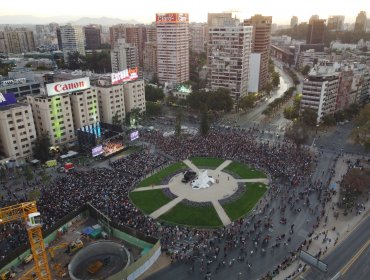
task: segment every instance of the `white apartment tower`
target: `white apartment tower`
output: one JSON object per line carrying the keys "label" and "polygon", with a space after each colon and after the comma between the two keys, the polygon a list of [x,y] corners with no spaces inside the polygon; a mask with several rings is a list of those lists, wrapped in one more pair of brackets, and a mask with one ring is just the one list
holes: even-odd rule
{"label": "white apartment tower", "polygon": [[74,92],[70,94],[71,105],[72,109],[73,121],[75,129],[78,129],[85,126],[97,123],[100,119],[97,93],[95,87],[90,88],[85,90]]}
{"label": "white apartment tower", "polygon": [[125,100],[125,108],[126,112],[130,112],[131,110],[136,108],[140,109],[140,113],[145,112],[146,108],[145,104],[145,88],[144,81],[142,80],[137,80],[139,81],[134,81],[124,84]]}
{"label": "white apartment tower", "polygon": [[207,33],[207,25],[202,23],[192,23],[189,28],[190,38],[190,49],[196,53],[200,53],[205,52],[206,39]]}
{"label": "white apartment tower", "polygon": [[229,89],[232,97],[237,102],[240,97],[248,93],[249,65],[249,60],[251,52],[251,46],[253,27],[239,25],[239,20],[231,20],[228,18],[225,22],[220,21],[209,28],[209,37],[207,54],[208,58],[208,67],[209,71],[208,76],[210,88],[214,90],[221,88]]}
{"label": "white apartment tower", "polygon": [[39,135],[47,133],[50,138],[51,145],[57,145],[69,142],[75,140],[75,131],[71,106],[70,97],[68,93],[64,94],[52,96],[41,95],[37,96],[27,95],[27,101],[31,106],[37,133]]}
{"label": "white apartment tower", "polygon": [[20,103],[16,103],[11,105],[0,107],[0,154],[7,158],[16,159],[30,159],[32,156],[32,148],[36,139],[36,132],[31,108],[28,104]]}
{"label": "white apartment tower", "polygon": [[126,42],[124,38],[122,38],[117,40],[117,42],[115,46],[111,51],[111,56],[112,72],[118,72],[126,69],[138,67],[139,63],[138,49],[135,45],[127,43]]}
{"label": "white apartment tower", "polygon": [[82,26],[73,26],[69,24],[68,25],[62,26],[60,27],[62,46],[64,58],[64,62],[68,62],[68,59],[69,53],[77,52],[82,55],[85,55],[85,38],[84,31]]}
{"label": "white apartment tower", "polygon": [[317,121],[320,122],[325,115],[329,115],[334,113],[336,109],[336,103],[338,94],[339,84],[339,73],[335,69],[334,65],[321,65],[315,67],[304,81],[302,90],[302,94],[301,107],[304,111],[305,108],[311,108],[317,112]]}
{"label": "white apartment tower", "polygon": [[167,83],[175,85],[189,80],[189,18],[187,13],[157,13],[156,18],[157,44],[157,69],[158,81],[162,84]]}
{"label": "white apartment tower", "polygon": [[100,83],[100,85],[96,86],[96,90],[98,97],[100,116],[100,120],[104,123],[108,123],[112,124],[112,119],[115,115],[119,121],[123,123],[126,114],[125,109],[125,101],[123,84],[113,85],[108,84],[110,83]]}

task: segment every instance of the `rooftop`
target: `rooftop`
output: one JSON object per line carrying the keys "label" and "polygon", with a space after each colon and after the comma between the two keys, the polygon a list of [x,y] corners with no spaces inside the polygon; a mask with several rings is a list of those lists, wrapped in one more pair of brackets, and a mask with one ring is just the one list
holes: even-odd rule
{"label": "rooftop", "polygon": [[19,102],[14,104],[4,106],[0,106],[0,111],[5,111],[16,108],[21,107],[28,106],[28,104],[26,103]]}

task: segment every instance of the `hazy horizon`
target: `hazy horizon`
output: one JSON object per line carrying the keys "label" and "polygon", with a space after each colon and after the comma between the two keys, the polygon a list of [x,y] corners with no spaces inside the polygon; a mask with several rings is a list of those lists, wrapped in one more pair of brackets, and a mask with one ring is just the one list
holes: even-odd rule
{"label": "hazy horizon", "polygon": [[[126,3],[109,0],[102,1],[92,0],[88,2],[77,0],[64,0],[57,8],[53,5],[45,5],[45,2],[40,0],[29,1],[23,0],[18,0],[15,5],[10,1],[2,3],[2,8],[0,12],[0,24],[6,24],[5,20],[10,17],[17,20],[17,16],[25,21],[30,20],[34,16],[33,20],[46,21],[50,18],[54,22],[63,23],[76,20],[83,17],[99,18],[103,17],[114,18],[125,20],[135,20],[142,23],[152,23],[155,19],[155,13],[160,12],[188,12],[190,22],[206,22],[208,13],[228,11],[238,11],[238,15],[242,20],[256,14],[261,14],[273,17],[273,23],[282,24],[289,24],[290,20],[293,15],[298,16],[299,22],[307,22],[310,16],[316,14],[321,18],[326,19],[331,15],[344,15],[346,24],[353,22],[360,11],[365,9],[363,0],[354,0],[346,2],[330,0],[317,0],[305,1],[279,0],[281,1],[267,0],[254,1],[246,0],[233,0],[225,1],[215,0],[211,2],[190,0],[183,2],[171,0],[162,0],[157,2],[149,0],[137,0],[130,6]],[[32,22],[19,22],[19,24],[32,24]]]}

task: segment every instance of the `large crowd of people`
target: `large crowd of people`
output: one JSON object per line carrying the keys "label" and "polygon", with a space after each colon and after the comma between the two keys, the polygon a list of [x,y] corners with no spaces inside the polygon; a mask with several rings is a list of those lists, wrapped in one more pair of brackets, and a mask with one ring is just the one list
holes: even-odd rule
{"label": "large crowd of people", "polygon": [[[304,207],[320,216],[324,214],[310,204],[311,194],[315,190],[325,205],[327,193],[322,192],[323,183],[311,182],[307,190],[300,192],[297,187],[309,177],[311,164],[313,162],[311,153],[304,148],[298,148],[287,140],[273,144],[256,141],[257,131],[251,130],[247,131],[235,129],[212,131],[205,137],[199,135],[178,137],[174,136],[166,137],[155,131],[142,134],[142,140],[155,145],[156,149],[169,155],[168,157],[146,150],[135,153],[110,163],[112,168],[92,168],[86,171],[78,171],[58,177],[48,186],[42,186],[38,207],[42,217],[45,229],[51,227],[61,218],[83,204],[89,202],[117,222],[136,229],[148,235],[160,238],[163,250],[168,251],[174,261],[183,261],[189,263],[190,270],[194,272],[195,262],[194,256],[198,255],[197,266],[206,277],[213,262],[213,271],[217,272],[224,266],[231,265],[236,259],[228,259],[228,253],[233,250],[240,250],[237,261],[245,261],[247,268],[251,269],[251,262],[254,254],[263,242],[270,239],[267,230],[273,227],[272,218],[274,211],[279,212],[279,219],[284,218],[284,213],[289,210],[293,213],[299,213]],[[254,213],[260,213],[261,218],[255,214],[250,217],[239,220],[226,227],[215,230],[204,231],[183,227],[157,224],[152,218],[141,213],[132,203],[129,198],[130,191],[142,180],[144,176],[173,161],[183,160],[192,156],[208,156],[229,159],[249,164],[268,173],[272,179],[272,183],[266,195],[259,203]],[[8,226],[1,229],[0,235],[8,246],[0,248],[0,254],[2,258],[21,244],[26,242],[24,228]],[[290,241],[290,234],[282,234],[274,243],[271,250]],[[290,231],[294,232],[294,225],[289,225]]]}

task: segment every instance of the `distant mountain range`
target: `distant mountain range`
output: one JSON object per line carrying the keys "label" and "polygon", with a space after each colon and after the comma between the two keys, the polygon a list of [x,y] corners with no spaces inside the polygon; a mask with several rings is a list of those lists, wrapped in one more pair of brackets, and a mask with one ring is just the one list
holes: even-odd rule
{"label": "distant mountain range", "polygon": [[137,24],[141,22],[132,19],[131,20],[127,20],[116,18],[103,17],[97,18],[84,17],[80,18],[67,16],[51,17],[40,17],[29,15],[12,15],[10,16],[0,16],[0,24],[34,25],[35,24],[47,24],[52,22],[61,24],[70,23],[77,25],[81,25],[96,24],[108,26],[118,24]]}

